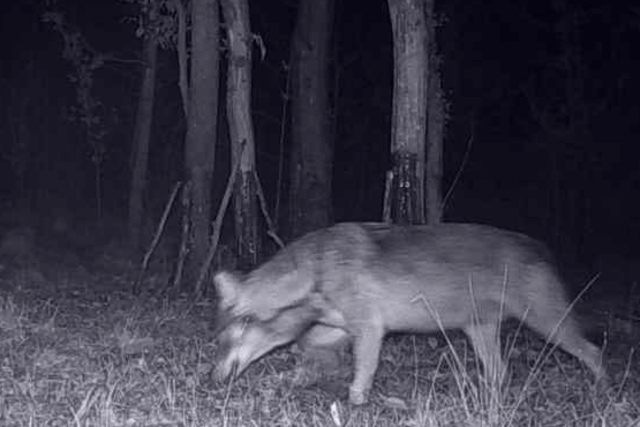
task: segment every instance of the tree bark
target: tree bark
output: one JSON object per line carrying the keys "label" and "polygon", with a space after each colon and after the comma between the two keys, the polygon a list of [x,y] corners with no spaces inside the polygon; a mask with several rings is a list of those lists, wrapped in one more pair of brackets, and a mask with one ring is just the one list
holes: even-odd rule
{"label": "tree bark", "polygon": [[227,114],[232,150],[231,162],[234,166],[240,157],[238,176],[235,183],[234,200],[234,216],[239,267],[244,270],[255,266],[259,260],[260,244],[258,232],[258,216],[255,173],[255,154],[253,125],[251,115],[251,95],[252,35],[250,29],[249,9],[247,0],[221,0],[226,25],[229,50],[227,81]]}
{"label": "tree bark", "polygon": [[176,13],[176,18],[178,26],[177,31],[176,49],[178,58],[179,87],[181,96],[185,122],[188,120],[189,116],[188,107],[189,107],[188,82],[188,64],[187,41],[187,13],[181,0],[173,0],[172,4]]}
{"label": "tree bark", "polygon": [[[155,78],[157,66],[157,41],[153,31],[148,31],[143,40],[144,69],[141,84],[133,141],[133,148],[134,152],[131,175],[131,182],[129,200],[129,236],[131,247],[136,251],[140,248],[140,244],[144,206],[144,197],[148,164],[148,156],[150,143],[153,112],[155,85]],[[147,28],[152,28],[157,17],[156,11],[153,7],[149,14]]]}
{"label": "tree bark", "polygon": [[211,199],[211,186],[214,167],[217,119],[219,79],[219,13],[217,0],[192,0],[192,36],[191,82],[189,97],[189,115],[185,151],[187,173],[191,184],[191,196],[190,219],[192,229],[193,247],[190,263],[194,268],[190,271],[197,271],[197,267],[204,261],[209,243]]}
{"label": "tree bark", "polygon": [[424,223],[424,167],[428,70],[427,65],[427,33],[424,4],[424,0],[388,0],[393,33],[394,51],[394,83],[391,150],[394,174],[391,215],[394,222],[401,224],[409,224]]}
{"label": "tree bark", "polygon": [[442,190],[444,132],[446,120],[446,109],[440,65],[441,59],[438,53],[436,38],[435,0],[426,0],[427,48],[428,59],[427,130],[426,153],[425,186],[426,220],[427,224],[439,224],[442,220],[443,209]]}
{"label": "tree bark", "polygon": [[330,39],[333,21],[333,0],[301,0],[292,45],[291,63],[292,81],[291,91],[292,97],[292,141],[290,193],[290,218],[293,237],[330,224],[332,219],[332,171],[333,147],[329,114],[328,84]]}

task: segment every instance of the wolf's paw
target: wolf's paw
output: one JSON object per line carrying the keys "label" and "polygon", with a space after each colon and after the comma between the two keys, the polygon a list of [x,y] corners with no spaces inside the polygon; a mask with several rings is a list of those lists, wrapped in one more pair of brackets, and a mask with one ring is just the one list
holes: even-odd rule
{"label": "wolf's paw", "polygon": [[350,385],[349,392],[349,400],[350,404],[357,406],[363,405],[363,404],[367,403],[369,391],[365,390],[357,389]]}

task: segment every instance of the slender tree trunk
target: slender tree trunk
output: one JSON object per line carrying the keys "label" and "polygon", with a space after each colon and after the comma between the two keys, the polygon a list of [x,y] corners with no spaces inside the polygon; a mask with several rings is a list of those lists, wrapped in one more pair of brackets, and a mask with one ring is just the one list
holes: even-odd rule
{"label": "slender tree trunk", "polygon": [[[148,165],[148,156],[150,143],[153,112],[155,85],[155,78],[157,66],[157,41],[152,33],[144,38],[143,45],[144,66],[136,119],[133,142],[134,155],[133,156],[129,202],[129,236],[131,247],[135,250],[139,250],[144,209],[144,198]],[[149,26],[153,25],[156,15],[155,11],[151,11],[149,17]]]}
{"label": "slender tree trunk", "polygon": [[292,138],[290,204],[290,217],[293,236],[298,236],[307,232],[330,224],[332,215],[332,171],[333,149],[329,112],[328,86],[330,41],[333,19],[333,0],[300,0],[292,47],[291,61],[292,83],[291,89],[292,99]]}
{"label": "slender tree trunk", "polygon": [[209,244],[210,226],[211,188],[215,156],[219,79],[219,6],[217,0],[192,0],[192,42],[191,81],[189,97],[189,114],[185,153],[187,173],[191,184],[191,206],[190,217],[193,241],[193,250],[190,262],[194,269],[188,269],[193,272],[204,261]]}
{"label": "slender tree trunk", "polygon": [[172,5],[176,13],[177,25],[178,23],[177,33],[176,48],[178,60],[179,85],[185,122],[187,122],[189,118],[189,111],[188,113],[189,101],[188,64],[187,41],[187,12],[181,0],[173,0]]}
{"label": "slender tree trunk", "polygon": [[258,216],[255,173],[255,155],[253,125],[251,115],[251,95],[252,35],[250,31],[250,20],[247,0],[221,0],[226,26],[229,49],[227,81],[227,113],[232,150],[232,165],[236,164],[240,155],[239,174],[235,182],[234,201],[234,214],[239,266],[242,269],[253,267],[258,261],[260,249],[258,230]]}
{"label": "slender tree trunk", "polygon": [[426,159],[425,186],[426,220],[428,224],[436,224],[441,222],[443,205],[442,193],[443,159],[444,131],[446,120],[445,100],[442,85],[441,69],[440,68],[441,60],[438,52],[436,39],[435,0],[426,0],[427,45],[428,53],[428,95]]}
{"label": "slender tree trunk", "polygon": [[392,26],[394,46],[394,83],[391,150],[394,174],[392,206],[391,210],[393,221],[402,224],[424,223],[424,164],[426,125],[428,68],[427,67],[427,34],[424,0],[388,0]]}

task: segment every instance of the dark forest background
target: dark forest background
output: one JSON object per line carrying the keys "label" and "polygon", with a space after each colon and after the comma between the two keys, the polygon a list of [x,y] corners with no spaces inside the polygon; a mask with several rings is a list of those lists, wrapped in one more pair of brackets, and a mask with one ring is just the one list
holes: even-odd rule
{"label": "dark forest background", "polygon": [[[568,1],[560,12],[555,1],[484,1],[449,0],[436,2],[441,24],[437,34],[449,111],[444,150],[444,189],[446,194],[459,170],[461,174],[444,212],[444,221],[485,223],[520,231],[545,240],[561,253],[588,263],[606,253],[630,256],[636,252],[640,228],[638,147],[640,124],[638,64],[640,9],[627,2]],[[76,100],[68,63],[62,56],[62,39],[41,17],[47,6],[39,2],[27,0],[5,4],[0,27],[5,45],[0,71],[0,196],[3,212],[18,209],[45,229],[62,215],[72,224],[95,218],[95,184],[91,149],[80,126],[68,118]],[[336,221],[381,220],[385,172],[389,169],[393,57],[390,25],[386,1],[336,1],[336,19],[333,34],[332,93],[335,145],[333,217]],[[124,2],[60,1],[50,6],[63,13],[96,50],[112,53],[113,59],[95,75],[95,92],[107,119],[104,124],[103,207],[107,219],[124,225],[128,195],[130,151],[140,77],[139,56],[141,43],[132,20],[136,9]],[[266,48],[266,57],[255,56],[253,71],[253,107],[258,169],[269,204],[275,201],[282,120],[282,109],[296,8],[294,1],[250,1],[252,31],[261,36]],[[177,82],[177,64],[175,50],[161,50],[146,200],[148,222],[155,225],[173,184],[183,178],[184,124]],[[214,211],[223,191],[229,171],[229,149],[225,120],[220,120],[215,172]],[[567,94],[580,93],[579,109],[584,115],[580,132],[569,132]],[[563,24],[570,23],[574,38],[568,46],[562,42]],[[279,217],[279,230],[286,230],[286,213]],[[572,76],[567,73],[566,62],[569,58],[574,66]],[[286,132],[284,142],[285,157],[289,140]]]}

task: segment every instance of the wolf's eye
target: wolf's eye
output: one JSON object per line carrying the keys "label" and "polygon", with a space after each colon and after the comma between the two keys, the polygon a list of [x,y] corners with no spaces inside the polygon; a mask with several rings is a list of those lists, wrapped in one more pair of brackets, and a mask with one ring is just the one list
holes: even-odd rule
{"label": "wolf's eye", "polygon": [[241,325],[241,329],[243,330],[250,326],[256,321],[255,317],[251,315],[245,315],[240,318],[239,322]]}
{"label": "wolf's eye", "polygon": [[243,316],[239,321],[240,328],[243,332],[245,330],[250,323],[250,318],[247,316]]}

